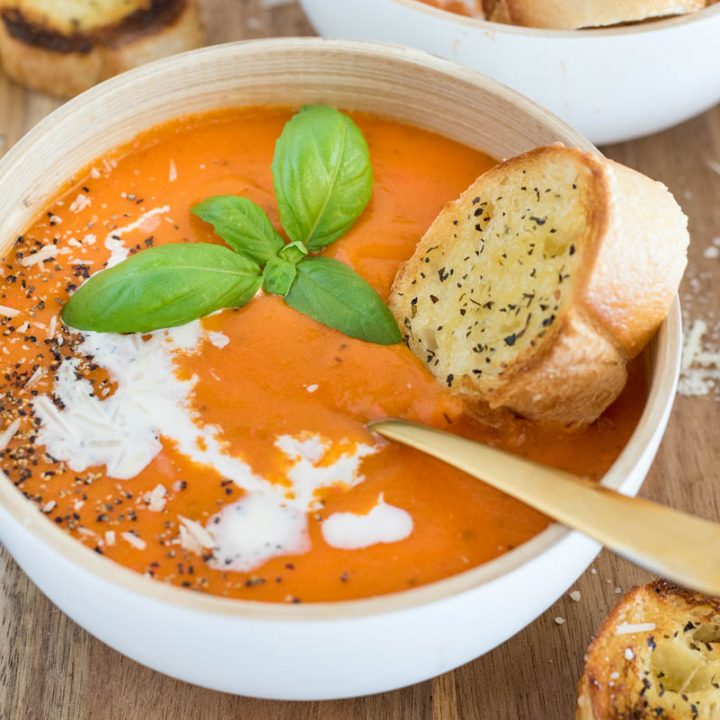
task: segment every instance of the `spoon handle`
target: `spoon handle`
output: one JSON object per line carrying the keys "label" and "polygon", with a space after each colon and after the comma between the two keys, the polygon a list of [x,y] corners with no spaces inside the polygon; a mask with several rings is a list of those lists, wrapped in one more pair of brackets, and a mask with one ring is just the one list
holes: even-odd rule
{"label": "spoon handle", "polygon": [[518,499],[569,527],[582,532],[635,563],[691,589],[713,595],[720,595],[720,525],[710,522],[644,499],[625,496],[586,479],[524,459],[503,451],[432,428],[400,420],[389,420],[369,423],[372,430],[388,438],[425,452]]}

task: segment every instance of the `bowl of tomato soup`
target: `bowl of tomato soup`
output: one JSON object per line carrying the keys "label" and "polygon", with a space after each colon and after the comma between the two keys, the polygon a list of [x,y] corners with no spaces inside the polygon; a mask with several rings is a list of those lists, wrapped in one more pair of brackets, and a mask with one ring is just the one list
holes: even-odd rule
{"label": "bowl of tomato soup", "polygon": [[374,175],[372,197],[356,224],[321,254],[350,268],[385,299],[396,272],[442,207],[498,160],[553,141],[591,150],[589,142],[544,110],[481,75],[416,51],[386,46],[310,39],[257,41],[216,47],[164,60],[119,77],[73,100],[38,125],[0,161],[0,234],[5,284],[0,300],[4,337],[0,519],[2,541],[38,587],[68,615],[111,647],[161,672],[214,689],[275,699],[326,699],[380,692],[429,678],[477,657],[513,635],[554,602],[592,561],[598,545],[439,461],[382,440],[366,424],[391,415],[433,425],[596,480],[625,493],[637,493],[656,451],[669,415],[678,371],[680,328],[677,305],[644,355],[632,365],[624,393],[593,426],[570,433],[502,413],[478,421],[428,371],[404,344],[376,344],[348,336],[290,308],[276,295],[261,292],[245,307],[226,309],[169,330],[133,334],[78,332],[62,323],[61,308],[94,273],[151,248],[190,243],[220,244],[213,228],[191,211],[208,196],[243,195],[280,227],[271,169],[277,139],[301,106],[324,105],[343,110],[366,139]]}

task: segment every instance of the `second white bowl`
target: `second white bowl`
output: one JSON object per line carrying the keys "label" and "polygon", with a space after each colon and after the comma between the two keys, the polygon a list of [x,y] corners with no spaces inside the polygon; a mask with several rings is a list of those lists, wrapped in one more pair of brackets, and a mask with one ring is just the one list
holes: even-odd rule
{"label": "second white bowl", "polygon": [[659,131],[689,118],[720,102],[720,3],[693,15],[618,28],[577,31],[543,30],[505,25],[464,17],[411,0],[300,0],[317,32],[328,37],[403,43],[455,61],[486,74],[544,105],[597,144],[617,142]]}

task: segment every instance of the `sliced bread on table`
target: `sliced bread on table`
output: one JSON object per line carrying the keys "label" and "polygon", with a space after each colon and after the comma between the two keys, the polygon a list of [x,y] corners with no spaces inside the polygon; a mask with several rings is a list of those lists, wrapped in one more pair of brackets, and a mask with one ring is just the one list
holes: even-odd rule
{"label": "sliced bread on table", "polygon": [[535,150],[504,162],[482,175],[456,200],[446,205],[396,276],[389,303],[408,344],[444,385],[473,403],[506,408],[528,418],[577,426],[594,421],[619,394],[627,378],[626,365],[645,345],[668,313],[685,267],[688,242],[687,219],[664,185],[598,155],[556,145]]}
{"label": "sliced bread on table", "polygon": [[577,29],[607,26],[640,21],[661,17],[686,14],[705,8],[706,0],[485,0],[494,6],[488,17],[497,21],[532,27],[555,29]]}
{"label": "sliced bread on table", "polygon": [[577,720],[716,720],[720,715],[720,599],[696,594],[664,581],[660,580],[632,590],[609,615],[595,637],[587,652],[584,670],[578,689]]}
{"label": "sliced bread on table", "polygon": [[29,87],[58,96],[74,95],[115,74],[161,57],[201,46],[205,40],[205,31],[197,0],[0,0],[0,56],[5,72],[15,80]]}

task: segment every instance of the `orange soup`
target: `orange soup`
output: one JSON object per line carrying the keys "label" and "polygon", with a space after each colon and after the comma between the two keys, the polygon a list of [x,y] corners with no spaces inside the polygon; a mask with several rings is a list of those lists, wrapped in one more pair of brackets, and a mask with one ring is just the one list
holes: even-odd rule
{"label": "orange soup", "polygon": [[[243,308],[222,311],[182,328],[140,336],[74,332],[63,325],[58,314],[75,289],[106,264],[149,247],[178,242],[221,242],[209,226],[190,214],[191,206],[212,195],[239,194],[258,202],[279,229],[270,168],[276,139],[292,113],[289,109],[253,108],[183,118],[150,130],[130,144],[102,158],[72,181],[16,242],[4,261],[2,303],[2,466],[11,481],[52,521],[96,552],[138,572],[188,589],[236,598],[278,602],[336,601],[394,592],[440,580],[500,556],[545,529],[549,519],[460,472],[408,448],[386,442],[366,430],[367,421],[393,416],[430,424],[569,471],[599,478],[610,466],[633,432],[646,397],[642,365],[634,364],[624,394],[596,423],[581,432],[565,433],[499,412],[474,420],[403,344],[380,346],[350,338],[294,311],[277,296],[262,295]],[[395,274],[440,209],[494,163],[491,158],[442,137],[392,121],[356,113],[353,117],[367,137],[376,178],[372,201],[352,229],[324,253],[352,267],[386,299]]]}

